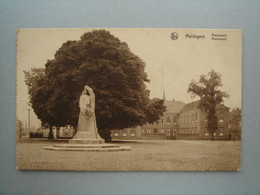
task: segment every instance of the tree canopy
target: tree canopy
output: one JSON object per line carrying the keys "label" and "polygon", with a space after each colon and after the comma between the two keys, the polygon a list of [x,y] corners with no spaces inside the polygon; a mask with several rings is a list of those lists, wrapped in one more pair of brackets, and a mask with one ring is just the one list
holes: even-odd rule
{"label": "tree canopy", "polygon": [[207,116],[208,123],[207,126],[208,130],[210,131],[212,140],[214,140],[214,133],[218,128],[218,119],[216,113],[216,105],[222,103],[223,103],[223,98],[229,97],[227,93],[220,90],[219,88],[222,87],[221,75],[213,70],[212,70],[206,75],[201,75],[199,81],[196,81],[192,80],[188,88],[188,93],[191,93],[192,97],[199,96],[200,100],[199,107],[206,112]]}
{"label": "tree canopy", "polygon": [[241,124],[242,112],[240,108],[234,108],[230,113],[229,121],[230,123],[230,130],[234,132],[241,132]]}
{"label": "tree canopy", "polygon": [[148,76],[145,72],[145,62],[131,52],[127,44],[123,42],[105,30],[95,30],[82,35],[80,41],[68,41],[62,45],[55,54],[55,58],[46,62],[45,69],[33,69],[29,72],[25,72],[26,78],[26,83],[29,89],[30,100],[33,108],[39,119],[50,125],[61,126],[68,125],[77,126],[79,110],[79,99],[85,85],[89,86],[93,89],[96,99],[96,110],[97,125],[99,130],[103,130],[120,129],[140,125],[157,120],[163,113],[165,109],[162,101],[158,99],[150,100],[149,95],[149,91],[146,87],[145,82],[149,82]]}

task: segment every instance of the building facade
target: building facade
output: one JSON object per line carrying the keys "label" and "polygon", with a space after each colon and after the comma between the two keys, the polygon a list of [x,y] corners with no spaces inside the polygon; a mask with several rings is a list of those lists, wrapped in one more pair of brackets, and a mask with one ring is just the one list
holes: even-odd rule
{"label": "building facade", "polygon": [[[192,139],[211,139],[210,134],[207,129],[207,117],[204,111],[199,108],[199,101],[192,102],[186,105],[182,102],[173,100],[171,101],[165,101],[166,110],[162,117],[154,124],[147,124],[141,127],[122,129],[124,130],[112,130],[111,133],[112,140],[122,139],[125,140],[139,139],[146,140],[155,140],[178,139],[185,139],[183,140]],[[217,104],[216,111],[218,119],[218,128],[214,135],[216,140],[229,139],[229,108],[221,104]]]}
{"label": "building facade", "polygon": [[147,124],[141,127],[131,128],[120,130],[112,130],[111,133],[112,140],[121,139],[139,139],[148,140],[169,139],[176,139],[177,134],[178,130],[178,114],[182,109],[185,105],[182,101],[177,101],[173,99],[174,100],[168,101],[166,100],[164,103],[166,107],[166,110],[162,117],[156,122],[152,124]]}
{"label": "building facade", "polygon": [[[178,121],[179,125],[178,132],[178,139],[210,139],[210,133],[207,128],[207,117],[204,111],[199,108],[199,101],[196,101],[185,105],[184,107],[179,114]],[[228,139],[229,119],[229,108],[219,103],[216,107],[216,112],[218,119],[218,128],[216,132],[214,133],[215,139]]]}

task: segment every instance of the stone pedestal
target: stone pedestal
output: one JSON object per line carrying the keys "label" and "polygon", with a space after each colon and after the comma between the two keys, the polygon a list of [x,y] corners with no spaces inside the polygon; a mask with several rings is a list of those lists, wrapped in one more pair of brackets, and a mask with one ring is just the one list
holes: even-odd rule
{"label": "stone pedestal", "polygon": [[77,132],[75,136],[68,142],[71,144],[101,144],[106,142],[93,130],[92,132],[87,131]]}
{"label": "stone pedestal", "polygon": [[99,139],[73,139],[68,142],[71,144],[102,144],[106,142],[102,139],[98,140]]}

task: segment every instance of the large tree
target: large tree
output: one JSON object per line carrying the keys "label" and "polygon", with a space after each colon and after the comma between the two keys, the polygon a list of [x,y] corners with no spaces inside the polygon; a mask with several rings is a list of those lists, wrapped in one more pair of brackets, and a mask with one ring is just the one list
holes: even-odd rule
{"label": "large tree", "polygon": [[230,113],[229,119],[230,125],[230,130],[231,132],[240,134],[241,137],[241,124],[242,112],[240,108],[234,108]]}
{"label": "large tree", "polygon": [[220,90],[219,88],[222,87],[221,75],[213,70],[212,70],[206,75],[201,75],[199,81],[196,81],[192,80],[188,88],[188,93],[191,93],[192,97],[199,96],[200,98],[199,108],[200,108],[205,111],[207,118],[208,124],[207,122],[207,127],[211,135],[211,140],[214,140],[214,133],[218,128],[218,120],[216,112],[216,105],[222,103],[223,103],[223,98],[228,97],[227,93]]}
{"label": "large tree", "polygon": [[36,70],[26,73],[27,77],[26,82],[29,87],[29,92],[33,109],[38,117],[50,126],[54,125],[58,126],[69,125],[77,126],[79,110],[78,104],[81,93],[85,85],[89,85],[94,91],[96,99],[96,115],[98,128],[101,135],[105,135],[108,130],[115,129],[120,129],[144,124],[158,119],[165,109],[162,100],[149,100],[149,92],[146,87],[145,82],[149,82],[147,75],[144,70],[145,68],[145,62],[131,52],[127,44],[115,37],[105,30],[95,30],[82,35],[80,41],[68,41],[61,46],[57,51],[53,60],[48,60],[43,71],[40,75],[35,73]]}
{"label": "large tree", "polygon": [[48,81],[48,80],[45,73],[45,69],[41,68],[33,68],[28,72],[24,71],[25,75],[25,80],[26,84],[28,87],[28,92],[30,100],[30,103],[34,111],[38,118],[42,121],[42,125],[49,128],[50,129],[49,138],[53,138],[52,129],[52,127],[56,124],[55,117],[49,111],[49,99],[53,92],[53,89]]}

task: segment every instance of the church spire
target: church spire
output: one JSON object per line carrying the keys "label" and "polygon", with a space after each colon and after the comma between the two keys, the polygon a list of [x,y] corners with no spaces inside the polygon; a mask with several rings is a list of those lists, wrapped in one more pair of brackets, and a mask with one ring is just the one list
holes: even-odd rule
{"label": "church spire", "polygon": [[166,100],[165,89],[163,87],[163,100],[165,103]]}

